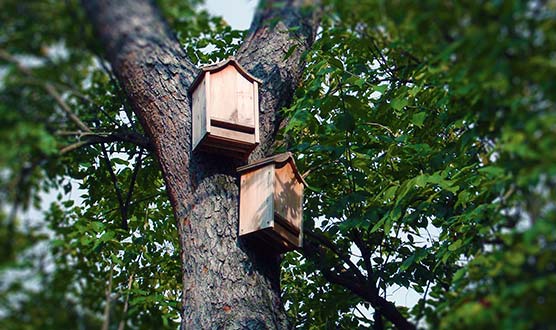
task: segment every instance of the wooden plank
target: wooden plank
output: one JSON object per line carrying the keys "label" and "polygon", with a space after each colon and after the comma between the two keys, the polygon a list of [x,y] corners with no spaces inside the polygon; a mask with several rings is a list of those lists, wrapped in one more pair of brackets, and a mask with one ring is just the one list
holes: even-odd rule
{"label": "wooden plank", "polygon": [[201,69],[205,72],[217,72],[221,70],[230,65],[233,65],[238,71],[241,74],[247,79],[254,82],[262,83],[262,80],[253,76],[232,56],[227,59],[218,63],[209,65],[202,66]]}
{"label": "wooden plank", "polygon": [[238,73],[236,76],[236,100],[238,115],[236,123],[241,124],[239,125],[254,126],[255,124],[254,101],[253,83],[248,80],[242,75]]}
{"label": "wooden plank", "polygon": [[218,146],[214,147],[199,147],[198,150],[200,150],[204,152],[210,153],[221,156],[222,157],[227,157],[237,159],[244,161],[246,161],[248,157],[252,150],[253,149],[240,149],[222,148],[221,146]]}
{"label": "wooden plank", "polygon": [[258,83],[255,81],[253,84],[253,96],[254,110],[253,108],[254,116],[254,121],[255,133],[254,131],[255,137],[255,143],[258,144],[260,143],[259,130],[259,98],[258,87]]}
{"label": "wooden plank", "polygon": [[273,230],[278,234],[280,238],[286,242],[286,244],[295,246],[299,246],[299,235],[288,230],[289,229],[285,227],[280,224],[280,223],[275,221]]}
{"label": "wooden plank", "polygon": [[275,205],[274,221],[279,224],[286,229],[292,233],[296,235],[298,235],[300,232],[300,228],[298,227],[293,226],[290,222],[283,218],[280,214],[276,212],[276,207]]}
{"label": "wooden plank", "polygon": [[280,168],[275,169],[274,199],[275,211],[279,216],[287,221],[291,226],[299,231],[301,227],[302,219],[303,183],[299,182],[296,176],[291,162],[288,162]]}
{"label": "wooden plank", "polygon": [[254,170],[258,168],[266,165],[271,163],[275,163],[280,165],[285,162],[290,161],[290,157],[293,161],[292,155],[289,151],[285,153],[277,154],[254,162],[237,168],[237,171],[241,173],[241,172]]}
{"label": "wooden plank", "polygon": [[252,143],[248,143],[240,141],[234,140],[229,140],[225,138],[222,138],[209,134],[208,133],[199,145],[196,150],[199,150],[205,152],[217,154],[222,156],[235,158],[237,159],[246,160],[256,145]]}
{"label": "wooden plank", "polygon": [[198,88],[193,91],[192,98],[192,145],[193,149],[195,149],[206,133],[206,91],[206,83],[204,78],[200,84],[199,82]]}
{"label": "wooden plank", "polygon": [[212,118],[211,121],[211,126],[214,126],[232,130],[240,132],[248,133],[249,134],[254,134],[255,130],[256,129],[252,126],[247,126],[234,123],[220,120]]}
{"label": "wooden plank", "polygon": [[234,66],[231,65],[219,71],[211,74],[210,99],[210,103],[211,117],[220,120],[225,121],[238,122],[237,88],[237,77],[239,74]]}
{"label": "wooden plank", "polygon": [[274,228],[270,228],[264,230],[260,236],[260,239],[265,241],[266,248],[277,252],[278,253],[284,253],[296,249],[297,246],[292,244],[278,233]]}
{"label": "wooden plank", "polygon": [[[230,142],[229,140],[218,139],[213,137],[209,138],[211,139],[207,139],[206,143],[203,144],[203,150],[213,153],[222,153],[223,156],[226,155],[239,159],[245,159],[253,149],[252,145],[243,144],[239,144],[235,141]],[[227,153],[223,153],[223,151],[228,151]]]}
{"label": "wooden plank", "polygon": [[206,133],[210,133],[211,131],[210,119],[211,115],[212,108],[211,107],[211,101],[213,97],[211,95],[211,81],[212,77],[210,71],[205,74],[205,90],[206,98],[205,105],[206,109],[205,114],[205,127]]}
{"label": "wooden plank", "polygon": [[244,235],[264,229],[272,226],[274,221],[273,192],[274,166],[268,166],[258,170],[247,173],[241,176],[240,183],[240,224],[239,235]]}
{"label": "wooden plank", "polygon": [[266,228],[259,231],[244,235],[240,236],[253,248],[258,249],[267,253],[282,253],[293,250],[297,248],[297,246],[291,244],[287,241],[282,238],[273,228]]}
{"label": "wooden plank", "polygon": [[211,135],[214,136],[225,139],[230,140],[230,142],[236,141],[255,145],[254,136],[253,134],[245,133],[219,127],[215,126],[211,126]]}

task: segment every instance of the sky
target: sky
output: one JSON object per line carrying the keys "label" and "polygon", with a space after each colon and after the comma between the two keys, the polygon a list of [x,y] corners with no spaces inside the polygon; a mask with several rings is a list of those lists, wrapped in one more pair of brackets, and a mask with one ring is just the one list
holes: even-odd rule
{"label": "sky", "polygon": [[205,5],[206,9],[212,14],[215,15],[222,16],[224,19],[232,28],[240,30],[245,30],[249,28],[257,4],[257,0],[206,0]]}

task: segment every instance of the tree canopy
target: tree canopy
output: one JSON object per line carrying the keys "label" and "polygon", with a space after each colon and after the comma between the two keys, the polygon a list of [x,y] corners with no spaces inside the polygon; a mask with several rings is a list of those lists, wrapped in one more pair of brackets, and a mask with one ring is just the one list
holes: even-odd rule
{"label": "tree canopy", "polygon": [[[304,55],[306,66],[292,104],[281,110],[288,123],[282,127],[275,149],[292,151],[307,182],[304,207],[305,243],[303,249],[283,256],[281,282],[285,306],[294,326],[301,329],[401,328],[406,324],[435,329],[553,329],[556,322],[556,216],[555,201],[556,169],[556,1],[374,1],[332,0],[322,3],[323,16],[315,43]],[[77,1],[4,0],[0,6],[0,240],[4,246],[0,259],[0,327],[8,329],[117,328],[150,329],[176,329],[180,313],[181,277],[178,236],[161,172],[149,142]],[[192,61],[199,65],[224,59],[236,52],[246,32],[233,30],[224,20],[199,9],[200,1],[157,0],[158,6]],[[25,212],[46,196],[56,196],[43,218]],[[394,296],[398,290],[420,298],[408,306]],[[285,59],[296,49],[295,44],[285,53]]]}

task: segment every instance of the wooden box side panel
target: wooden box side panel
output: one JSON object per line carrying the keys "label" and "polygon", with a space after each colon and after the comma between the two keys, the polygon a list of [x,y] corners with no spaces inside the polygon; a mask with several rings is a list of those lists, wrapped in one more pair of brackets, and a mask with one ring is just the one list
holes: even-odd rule
{"label": "wooden box side panel", "polygon": [[281,168],[275,168],[274,202],[275,206],[275,213],[286,221],[288,226],[289,224],[295,232],[299,233],[302,229],[302,214],[303,192],[303,184],[298,181],[295,175],[292,165],[289,162]]}
{"label": "wooden box side panel", "polygon": [[274,223],[273,187],[274,175],[274,166],[271,165],[243,174],[240,180],[240,227],[239,232],[240,236],[248,234],[265,228],[272,227]]}
{"label": "wooden box side panel", "polygon": [[253,86],[253,101],[254,107],[253,111],[254,115],[255,141],[256,144],[260,143],[259,132],[259,100],[258,83],[254,81]]}
{"label": "wooden box side panel", "polygon": [[237,87],[236,94],[238,117],[237,122],[238,124],[253,127],[255,126],[254,95],[254,83],[249,81],[242,74],[236,74],[236,85]]}
{"label": "wooden box side panel", "polygon": [[206,121],[207,111],[206,87],[207,77],[205,77],[202,81],[192,93],[192,142],[193,148],[194,150],[205,135],[207,131]]}
{"label": "wooden box side panel", "polygon": [[205,96],[206,100],[205,102],[206,106],[205,117],[205,129],[207,133],[211,133],[210,116],[211,118],[212,109],[210,108],[211,102],[211,73],[206,71],[205,76]]}

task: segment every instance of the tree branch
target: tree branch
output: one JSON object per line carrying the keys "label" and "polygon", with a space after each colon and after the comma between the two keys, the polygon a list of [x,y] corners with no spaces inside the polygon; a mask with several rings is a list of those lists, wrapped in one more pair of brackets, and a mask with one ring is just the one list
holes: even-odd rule
{"label": "tree branch", "polygon": [[102,151],[104,159],[110,175],[114,188],[116,192],[116,195],[120,209],[121,219],[122,223],[121,226],[124,230],[128,230],[127,215],[127,211],[123,199],[121,190],[118,183],[117,177],[112,167],[108,153],[104,144],[101,144]]}
{"label": "tree branch", "polygon": [[358,268],[350,259],[348,255],[342,254],[336,246],[329,240],[325,236],[315,232],[311,232],[310,230],[304,230],[304,234],[309,237],[315,240],[323,246],[324,246],[330,250],[340,258],[343,262],[347,264],[354,273],[359,279],[359,280],[364,281],[365,279],[364,275],[360,272]]}
{"label": "tree branch", "polygon": [[101,329],[102,330],[108,330],[110,321],[110,314],[111,296],[113,277],[113,264],[111,264],[109,275],[107,289],[106,287],[105,294],[106,298],[105,299],[105,304],[103,322]]}
{"label": "tree branch", "polygon": [[125,326],[125,322],[127,318],[127,314],[129,305],[129,299],[131,287],[133,282],[134,275],[133,272],[130,276],[128,281],[127,292],[124,302],[124,308],[123,306],[122,316],[118,326],[118,330],[124,330]]}
{"label": "tree branch", "polygon": [[367,280],[369,281],[369,285],[374,285],[373,280],[373,271],[371,259],[371,254],[366,245],[360,232],[356,230],[353,230],[350,235],[353,241],[358,248],[361,252],[367,273]]}
{"label": "tree branch", "polygon": [[[316,264],[329,282],[342,286],[357,296],[369,302],[374,309],[379,311],[387,319],[395,325],[398,330],[416,330],[415,325],[408,321],[400,312],[395,305],[379,295],[378,289],[367,281],[355,281],[353,275],[356,270],[352,269],[347,271],[333,272],[324,258],[325,254],[319,246],[305,240],[303,247],[303,253],[306,257],[318,260]],[[325,247],[329,248],[329,245],[333,242],[327,242]],[[308,237],[314,237],[309,234],[307,234],[308,230],[304,230]]]}
{"label": "tree branch", "polygon": [[[81,121],[77,115],[75,115],[59,93],[54,86],[54,85],[48,82],[43,82],[42,86],[46,91],[56,102],[64,112],[65,112],[69,119],[75,123],[77,127],[84,131],[90,131],[90,128],[86,124]],[[30,77],[33,78],[33,73],[27,68],[20,63],[16,58],[12,56],[4,50],[0,48],[0,58],[5,60],[15,65],[21,72]]]}
{"label": "tree branch", "polygon": [[129,209],[134,188],[137,177],[142,164],[143,150],[142,148],[139,152],[134,169],[131,180],[130,185],[124,206],[126,212],[126,214]]}
{"label": "tree branch", "polygon": [[[271,153],[277,131],[285,123],[278,110],[290,103],[304,68],[303,53],[309,49],[314,40],[322,12],[320,6],[320,1],[286,0],[262,0],[256,12],[247,37],[241,46],[236,56],[239,62],[251,73],[264,81],[260,89],[260,145],[254,152],[250,159],[258,159]],[[286,55],[290,49],[294,49],[287,59]]]}
{"label": "tree branch", "polygon": [[115,142],[125,142],[134,144],[144,149],[152,151],[153,147],[148,138],[140,133],[128,131],[124,131],[122,132],[117,132],[106,135],[99,133],[89,132],[91,133],[71,132],[62,132],[64,135],[68,133],[75,134],[86,139],[67,146],[60,149],[60,154],[64,154],[85,146]]}

